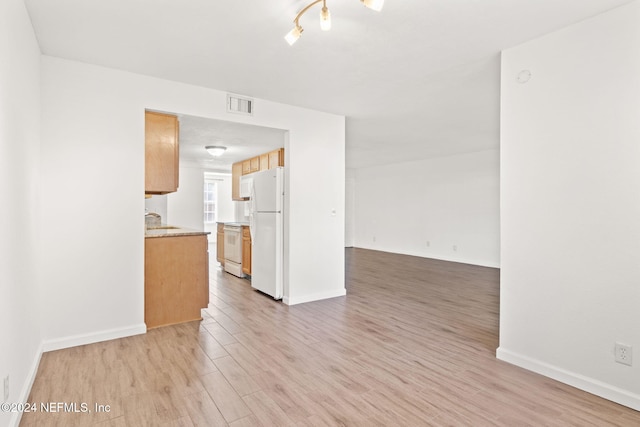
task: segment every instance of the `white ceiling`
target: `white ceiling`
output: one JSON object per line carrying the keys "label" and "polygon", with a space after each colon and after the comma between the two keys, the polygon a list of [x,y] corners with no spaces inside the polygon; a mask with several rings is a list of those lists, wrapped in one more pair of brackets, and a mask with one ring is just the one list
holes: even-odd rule
{"label": "white ceiling", "polygon": [[358,0],[326,0],[332,15],[333,27],[330,32],[320,32],[318,22],[319,6],[315,6],[299,21],[306,31],[292,48],[282,38],[291,29],[295,13],[311,1],[303,0],[25,0],[43,53],[49,55],[76,60],[279,102],[347,115],[347,166],[360,167],[495,148],[499,145],[499,51],[626,3],[631,0],[387,0],[381,13],[364,8]]}
{"label": "white ceiling", "polygon": [[[195,165],[217,172],[230,172],[232,163],[256,156],[284,146],[286,130],[284,130],[211,119],[179,114],[180,130],[179,142],[180,150],[180,162],[184,165]],[[215,158],[208,154],[205,149],[206,145],[214,145],[228,147],[223,156]]]}

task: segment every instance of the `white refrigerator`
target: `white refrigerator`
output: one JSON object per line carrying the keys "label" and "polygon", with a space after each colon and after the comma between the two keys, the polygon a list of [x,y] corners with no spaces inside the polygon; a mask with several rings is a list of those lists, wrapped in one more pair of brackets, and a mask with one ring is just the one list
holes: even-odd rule
{"label": "white refrigerator", "polygon": [[251,287],[275,298],[280,300],[283,296],[283,225],[284,171],[282,167],[276,168],[251,174],[252,178],[250,204],[250,229],[252,241],[251,268]]}

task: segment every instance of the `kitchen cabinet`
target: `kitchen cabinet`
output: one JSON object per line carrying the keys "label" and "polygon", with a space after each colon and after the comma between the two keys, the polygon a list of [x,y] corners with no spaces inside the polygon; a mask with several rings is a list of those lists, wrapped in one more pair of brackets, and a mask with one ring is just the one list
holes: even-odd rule
{"label": "kitchen cabinet", "polygon": [[208,307],[209,297],[208,245],[206,233],[201,234],[172,236],[162,237],[145,237],[145,322],[148,329],[168,325],[197,320],[201,320],[201,309]]}
{"label": "kitchen cabinet", "polygon": [[165,194],[177,191],[179,182],[179,123],[176,115],[145,111],[145,194]]}
{"label": "kitchen cabinet", "polygon": [[258,156],[251,159],[250,160],[250,173],[256,172],[260,171],[260,157]]}
{"label": "kitchen cabinet", "polygon": [[281,148],[268,153],[269,161],[269,169],[272,169],[279,166],[284,166],[284,150],[285,149]]}
{"label": "kitchen cabinet", "polygon": [[251,159],[247,159],[242,162],[242,175],[245,175],[251,173]]}
{"label": "kitchen cabinet", "polygon": [[266,153],[259,156],[260,171],[264,171],[269,169],[269,155],[270,154]]}
{"label": "kitchen cabinet", "polygon": [[259,171],[260,169],[260,157],[258,156],[253,158],[245,160],[242,163],[242,174],[244,175]]}
{"label": "kitchen cabinet", "polygon": [[242,226],[242,272],[248,275],[251,275],[251,241],[250,228],[247,226]]}
{"label": "kitchen cabinet", "polygon": [[217,249],[216,258],[218,262],[222,265],[224,265],[224,223],[217,223],[216,245]]}
{"label": "kitchen cabinet", "polygon": [[240,179],[242,175],[243,166],[243,162],[239,162],[232,165],[232,200],[241,201],[246,199],[240,197]]}
{"label": "kitchen cabinet", "polygon": [[284,166],[284,147],[271,152],[235,163],[232,166],[232,200],[239,201],[249,200],[249,199],[240,197],[240,177],[247,174],[270,169],[280,166]]}

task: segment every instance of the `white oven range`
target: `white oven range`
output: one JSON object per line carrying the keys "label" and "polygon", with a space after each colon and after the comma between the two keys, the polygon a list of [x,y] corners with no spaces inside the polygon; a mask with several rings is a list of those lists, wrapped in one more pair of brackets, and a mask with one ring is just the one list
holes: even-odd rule
{"label": "white oven range", "polygon": [[230,224],[225,224],[224,229],[224,255],[225,261],[224,268],[226,272],[242,278],[245,276],[242,270],[242,228],[240,225]]}

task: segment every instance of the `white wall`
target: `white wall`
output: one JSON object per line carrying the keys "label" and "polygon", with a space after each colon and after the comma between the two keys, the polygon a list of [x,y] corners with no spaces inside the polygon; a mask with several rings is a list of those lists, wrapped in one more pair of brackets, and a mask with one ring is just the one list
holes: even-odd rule
{"label": "white wall", "polygon": [[[43,86],[43,185],[42,210],[47,216],[41,238],[45,257],[42,264],[42,275],[46,277],[44,317],[44,335],[47,349],[144,332],[143,316],[144,156],[144,108],[291,130],[286,145],[288,208],[287,242],[290,255],[287,264],[286,303],[292,303],[344,294],[344,117],[256,99],[255,116],[247,117],[225,113],[226,93],[71,61],[44,56],[42,60]],[[329,214],[335,207],[336,217]]]}
{"label": "white wall", "polygon": [[167,201],[168,209],[166,223],[171,225],[189,228],[197,230],[204,230],[204,224],[203,194],[204,182],[204,172],[203,168],[184,166],[181,165],[179,172],[179,186],[178,191],[167,195]]}
{"label": "white wall", "polygon": [[217,194],[216,207],[217,211],[216,216],[217,216],[216,220],[223,222],[231,221],[233,219],[234,211],[234,205],[232,201],[232,179],[231,175],[211,174],[212,178],[217,180]]}
{"label": "white wall", "polygon": [[[2,227],[0,234],[0,387],[4,378],[8,375],[10,383],[9,403],[25,401],[39,361],[41,339],[40,292],[38,280],[39,217],[42,213],[39,202],[40,122],[40,53],[22,0],[7,0],[0,2],[0,180],[0,223]],[[0,411],[0,426],[17,425],[20,414]],[[0,388],[0,400],[4,396]]]}
{"label": "white wall", "polygon": [[161,222],[166,223],[168,207],[167,206],[167,195],[154,195],[149,198],[145,198],[145,208],[148,212],[157,214],[161,216]]}
{"label": "white wall", "polygon": [[356,169],[347,169],[345,176],[345,247],[355,247],[355,208],[356,186]]}
{"label": "white wall", "polygon": [[47,282],[43,289],[44,300],[48,302],[43,309],[45,349],[53,349],[144,332],[143,305],[144,260],[143,255],[144,211],[144,149],[140,141],[144,134],[144,105],[140,99],[144,80],[132,78],[127,74],[43,56],[42,119],[42,211],[46,213],[41,236],[44,255],[41,270]]}
{"label": "white wall", "polygon": [[[502,243],[500,348],[497,357],[640,410],[640,24],[640,2],[633,3],[504,52],[502,67],[501,161],[502,187],[501,227]],[[614,363],[613,349],[616,341],[635,346],[634,367]],[[530,70],[532,77],[527,84],[518,83],[516,78],[521,70]]]}
{"label": "white wall", "polygon": [[[180,164],[180,184],[177,192],[165,195],[155,195],[145,201],[145,206],[149,211],[160,214],[163,223],[172,225],[197,229],[202,229],[203,215],[199,215],[203,208],[203,183],[205,174],[216,182],[217,186],[216,213],[217,221],[227,222],[234,221],[235,213],[235,204],[232,200],[232,179],[230,174],[211,172],[190,164],[184,165]],[[207,231],[215,232],[216,228],[214,224],[205,226]],[[171,212],[171,218],[168,217]]]}
{"label": "white wall", "polygon": [[234,222],[250,222],[249,211],[249,201],[233,201],[232,203],[234,207]]}
{"label": "white wall", "polygon": [[499,234],[499,153],[496,149],[465,154],[355,170],[355,247],[496,267],[500,264]]}
{"label": "white wall", "polygon": [[[231,174],[226,174],[211,172],[205,172],[205,179],[213,180],[216,184],[216,213],[215,222],[232,222],[234,217],[234,212],[235,208],[232,199],[232,178]],[[205,230],[210,233],[208,236],[209,244],[212,245],[217,241],[217,223],[205,224]],[[210,251],[210,257],[213,259],[217,249],[211,246]]]}

